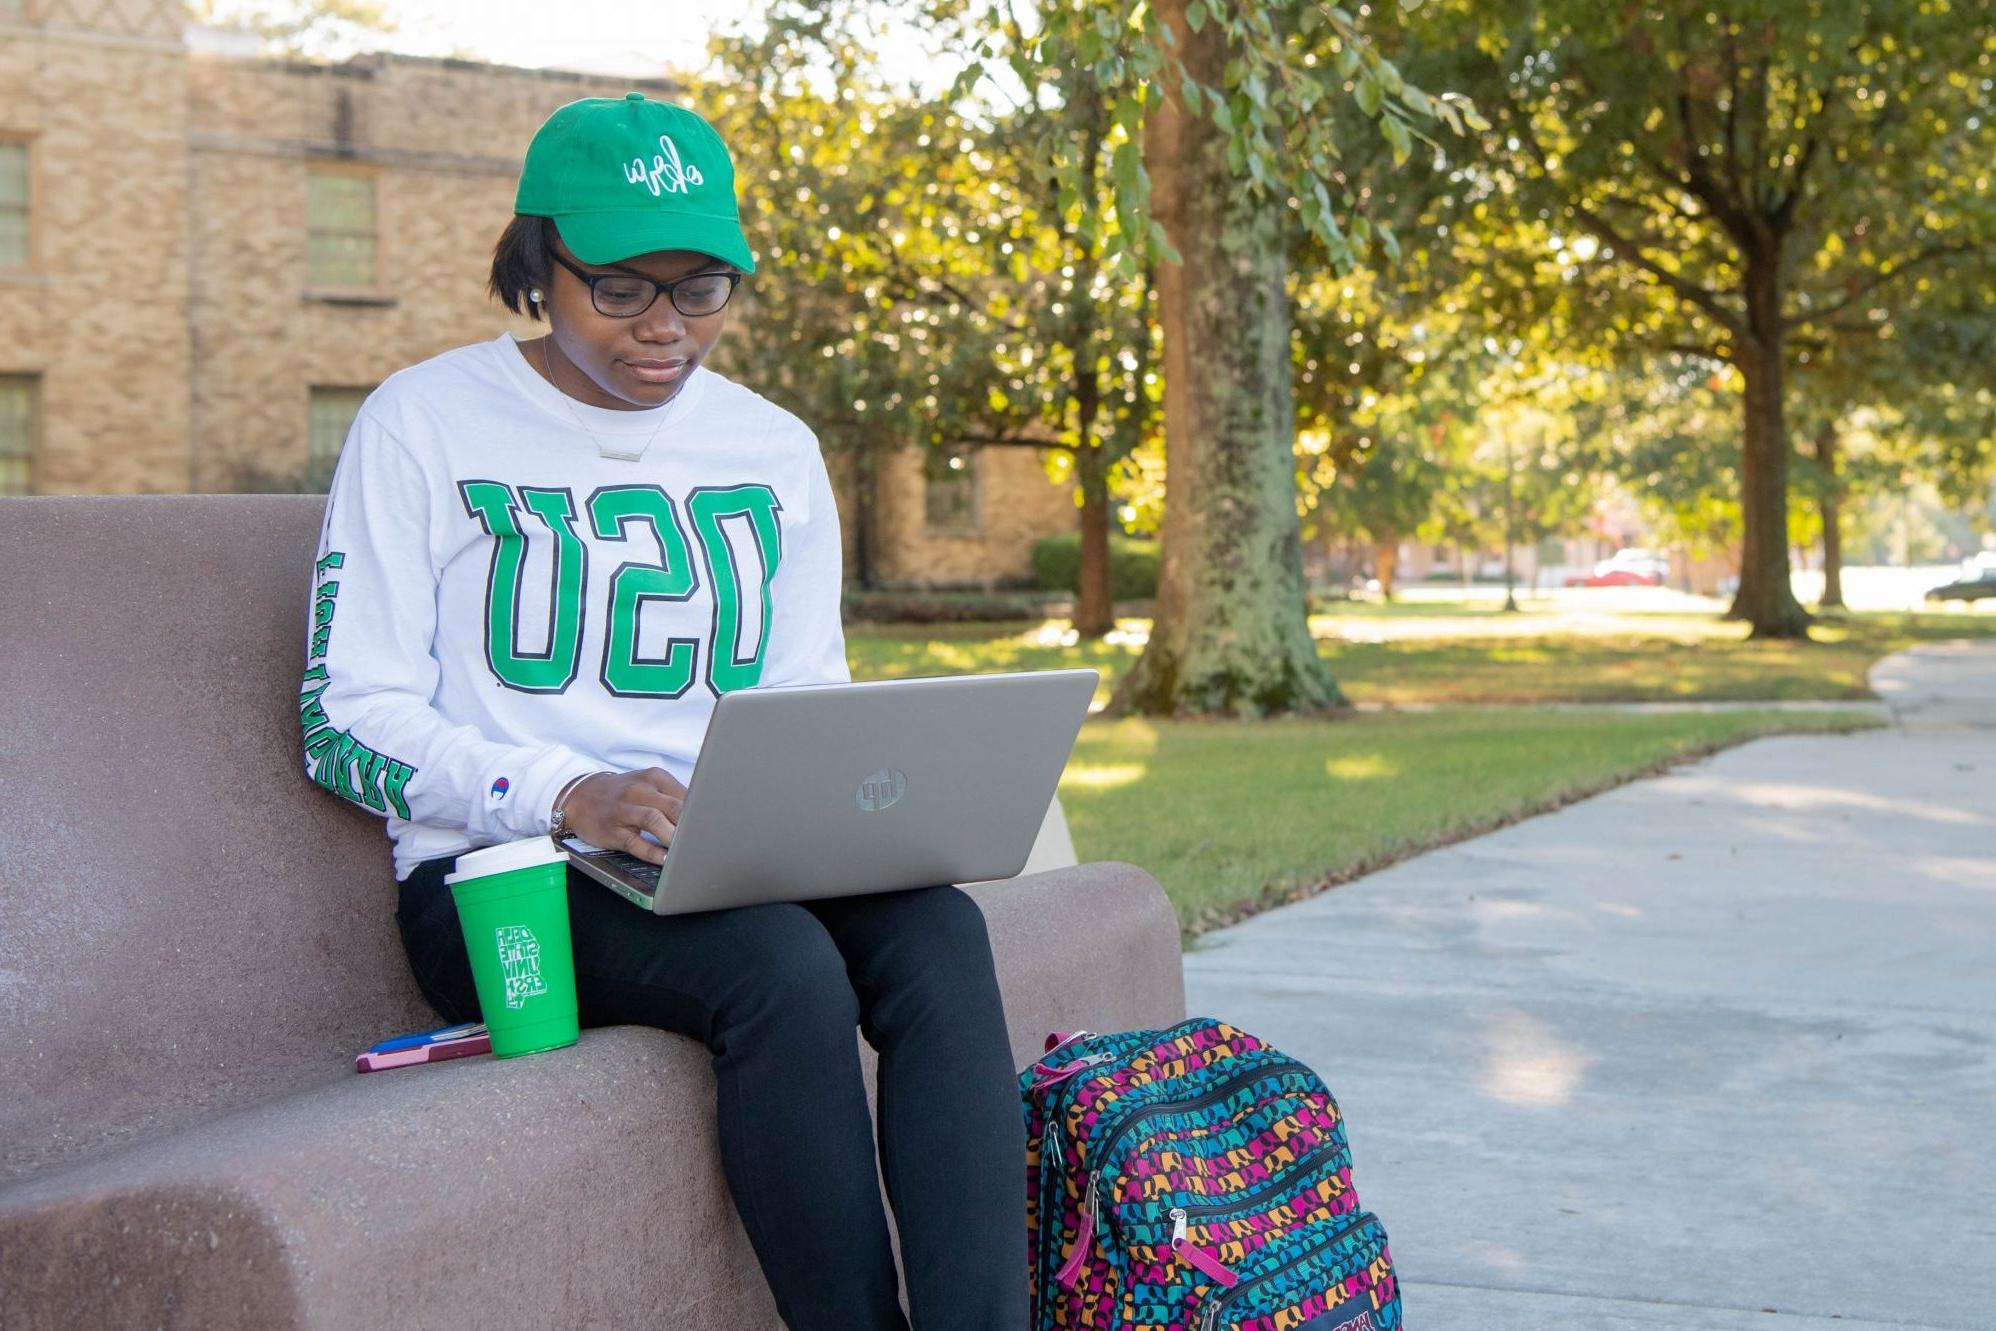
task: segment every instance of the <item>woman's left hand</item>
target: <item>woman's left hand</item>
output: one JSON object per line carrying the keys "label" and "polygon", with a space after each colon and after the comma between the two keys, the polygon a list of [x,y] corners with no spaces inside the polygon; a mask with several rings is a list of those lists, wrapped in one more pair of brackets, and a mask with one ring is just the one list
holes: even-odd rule
{"label": "woman's left hand", "polygon": [[622,851],[653,864],[662,864],[684,805],[687,790],[670,772],[654,767],[628,773],[603,772],[586,777],[572,788],[563,802],[566,826],[580,838],[596,846]]}

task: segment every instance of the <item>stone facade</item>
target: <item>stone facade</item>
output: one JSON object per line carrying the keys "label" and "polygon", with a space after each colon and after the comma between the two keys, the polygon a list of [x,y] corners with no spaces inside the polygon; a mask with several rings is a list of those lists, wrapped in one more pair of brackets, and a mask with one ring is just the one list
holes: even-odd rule
{"label": "stone facade", "polygon": [[[508,217],[520,158],[534,130],[554,107],[583,96],[617,96],[633,87],[671,96],[671,84],[383,55],[322,66],[191,49],[183,35],[181,0],[25,0],[16,17],[0,7],[0,140],[27,143],[30,175],[30,262],[0,271],[0,374],[36,377],[32,490],[46,494],[300,489],[309,485],[307,413],[314,389],[368,389],[398,368],[507,328],[531,336],[536,326],[508,315],[484,293],[492,246]],[[980,505],[974,522],[940,533],[926,524],[921,455],[893,454],[876,491],[876,577],[898,583],[997,583],[1029,576],[1031,538],[1075,526],[1068,488],[1047,483],[1033,450],[992,449],[978,462]],[[315,173],[348,173],[371,181],[374,199],[376,281],[359,287],[315,288],[308,280],[308,184]],[[853,504],[849,485],[839,495],[850,533]]]}
{"label": "stone facade", "polygon": [[[37,426],[30,482],[38,492],[184,490],[190,482],[189,185],[187,62],[176,23],[160,23],[162,6],[130,0],[123,3],[29,0],[22,20],[0,20],[0,138],[27,144],[30,202],[27,264],[0,269],[0,373],[35,375]],[[86,20],[99,26],[72,32],[59,25]]]}
{"label": "stone facade", "polygon": [[1032,576],[1031,546],[1038,537],[1077,531],[1080,517],[1069,486],[1049,484],[1038,449],[1006,446],[979,449],[967,456],[975,472],[975,499],[967,522],[931,525],[927,500],[928,475],[923,454],[914,448],[889,453],[883,461],[876,503],[875,578],[886,585],[996,586],[1029,582]]}
{"label": "stone facade", "polygon": [[[192,393],[196,440],[195,489],[297,488],[306,476],[306,411],[313,387],[368,388],[404,366],[510,326],[530,337],[534,326],[507,314],[484,293],[493,242],[509,217],[521,153],[548,111],[577,97],[620,94],[627,83],[445,61],[372,57],[331,67],[200,55],[190,56],[193,291],[189,293],[195,366]],[[307,277],[307,182],[313,172],[345,172],[370,179],[375,193],[376,281],[360,288],[315,288]]]}

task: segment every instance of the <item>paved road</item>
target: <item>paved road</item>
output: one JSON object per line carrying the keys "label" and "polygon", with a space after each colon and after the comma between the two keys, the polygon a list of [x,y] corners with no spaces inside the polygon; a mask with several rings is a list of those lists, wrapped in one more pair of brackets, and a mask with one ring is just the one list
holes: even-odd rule
{"label": "paved road", "polygon": [[1185,960],[1191,1009],[1244,1025],[1320,1068],[1350,1115],[1361,1192],[1391,1228],[1412,1331],[1805,1331],[1996,1327],[1996,642],[1917,649],[1881,664],[1873,679],[1896,724],[1857,736],[1766,739],[1458,846],[1427,854],[1320,897],[1209,935]]}

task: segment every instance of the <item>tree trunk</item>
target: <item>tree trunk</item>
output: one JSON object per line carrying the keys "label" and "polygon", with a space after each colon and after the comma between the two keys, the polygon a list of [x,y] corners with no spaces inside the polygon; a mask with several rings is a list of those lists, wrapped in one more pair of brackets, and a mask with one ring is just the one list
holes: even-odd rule
{"label": "tree trunk", "polygon": [[[1154,210],[1184,262],[1160,267],[1157,282],[1163,333],[1167,482],[1158,606],[1151,639],[1110,705],[1116,713],[1258,715],[1316,711],[1345,704],[1308,631],[1294,475],[1294,418],[1284,277],[1284,205],[1279,195],[1255,200],[1226,165],[1225,138],[1208,119],[1188,116],[1167,61],[1164,103],[1150,113],[1144,156],[1153,178]],[[1186,0],[1163,0],[1156,12],[1172,32],[1187,72],[1208,86],[1221,86],[1228,52],[1218,23],[1193,33],[1185,21]]]}
{"label": "tree trunk", "polygon": [[1383,599],[1390,603],[1393,599],[1398,559],[1398,540],[1383,537],[1374,544],[1374,556],[1376,574]]}
{"label": "tree trunk", "polygon": [[862,589],[871,590],[876,586],[875,554],[879,481],[872,445],[862,442],[854,453],[853,480],[854,506],[854,567],[849,571],[848,579]]}
{"label": "tree trunk", "polygon": [[1815,441],[1816,455],[1823,473],[1819,505],[1821,519],[1824,568],[1824,589],[1819,605],[1821,609],[1843,608],[1845,604],[1841,584],[1841,481],[1838,473],[1835,423],[1825,423],[1818,432]]}
{"label": "tree trunk", "polygon": [[[1073,281],[1063,294],[1071,309],[1067,341],[1074,368],[1071,390],[1075,414],[1075,460],[1080,493],[1080,544],[1076,608],[1072,623],[1080,638],[1100,639],[1114,627],[1112,573],[1109,549],[1108,457],[1094,437],[1101,404],[1101,379],[1097,364],[1097,308],[1092,291],[1099,267],[1094,244],[1071,229],[1068,244],[1082,248]],[[1097,99],[1073,108],[1082,116],[1082,137],[1087,146],[1083,166],[1082,198],[1095,199],[1100,144],[1106,135],[1107,104]]]}
{"label": "tree trunk", "polygon": [[1108,487],[1108,462],[1103,448],[1085,445],[1075,449],[1075,460],[1082,499],[1080,510],[1080,555],[1078,592],[1073,627],[1082,639],[1100,639],[1114,627],[1113,590],[1110,550],[1110,499]]}
{"label": "tree trunk", "polygon": [[1747,251],[1745,279],[1749,332],[1736,346],[1736,363],[1745,381],[1742,442],[1742,492],[1743,546],[1739,589],[1727,618],[1747,620],[1753,638],[1807,638],[1808,616],[1792,593],[1787,526],[1787,504],[1789,443],[1785,428],[1783,376],[1785,349],[1780,310],[1779,244],[1773,242]]}

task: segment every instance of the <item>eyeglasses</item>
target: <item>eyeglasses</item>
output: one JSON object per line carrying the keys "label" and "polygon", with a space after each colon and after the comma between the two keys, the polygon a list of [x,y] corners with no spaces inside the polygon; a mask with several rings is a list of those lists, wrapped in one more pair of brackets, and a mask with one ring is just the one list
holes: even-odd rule
{"label": "eyeglasses", "polygon": [[634,318],[652,307],[659,295],[665,294],[679,314],[695,318],[717,313],[728,304],[743,275],[735,271],[698,273],[669,282],[657,282],[639,275],[626,273],[588,273],[561,255],[553,254],[554,259],[589,287],[593,307],[599,314],[616,318]]}

